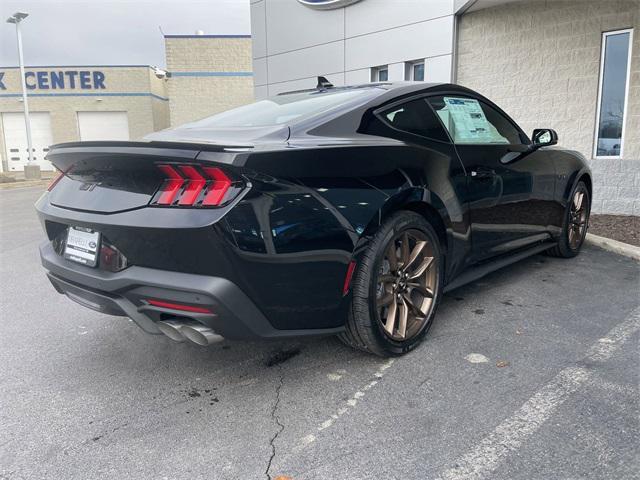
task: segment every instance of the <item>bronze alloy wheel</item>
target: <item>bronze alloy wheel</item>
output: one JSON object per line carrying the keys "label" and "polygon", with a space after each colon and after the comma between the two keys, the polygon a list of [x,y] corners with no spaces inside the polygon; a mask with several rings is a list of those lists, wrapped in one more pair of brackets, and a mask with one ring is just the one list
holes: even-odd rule
{"label": "bronze alloy wheel", "polygon": [[409,229],[396,235],[387,246],[379,271],[377,280],[376,303],[378,311],[378,319],[385,334],[395,341],[404,341],[410,339],[423,330],[434,306],[439,266],[432,246],[426,235],[419,230]]}
{"label": "bronze alloy wheel", "polygon": [[571,249],[576,250],[579,248],[582,241],[587,227],[588,203],[585,192],[578,188],[575,193],[570,207],[568,231],[568,242]]}

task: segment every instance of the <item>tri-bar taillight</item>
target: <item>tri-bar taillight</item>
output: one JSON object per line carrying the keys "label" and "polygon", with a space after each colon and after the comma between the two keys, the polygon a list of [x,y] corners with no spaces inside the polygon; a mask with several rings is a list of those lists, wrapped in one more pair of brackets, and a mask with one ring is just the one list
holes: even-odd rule
{"label": "tri-bar taillight", "polygon": [[57,184],[64,176],[64,172],[58,170],[55,176],[50,182],[47,188],[47,191],[52,191],[53,189]]}
{"label": "tri-bar taillight", "polygon": [[152,200],[150,204],[161,206],[207,207],[216,207],[229,200],[228,196],[234,182],[221,168],[208,166],[192,165],[158,164],[157,166],[166,179]]}

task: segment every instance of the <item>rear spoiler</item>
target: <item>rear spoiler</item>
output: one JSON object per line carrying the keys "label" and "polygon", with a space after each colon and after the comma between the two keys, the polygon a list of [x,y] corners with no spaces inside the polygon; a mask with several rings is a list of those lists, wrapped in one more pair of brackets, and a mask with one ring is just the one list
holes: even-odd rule
{"label": "rear spoiler", "polygon": [[237,153],[232,153],[227,149],[237,149],[244,152],[253,147],[220,145],[206,144],[208,145],[174,142],[159,142],[91,141],[89,142],[72,142],[52,145],[46,157],[59,171],[68,172],[73,166],[79,166],[85,169],[97,168],[101,170],[118,169],[140,169],[159,160],[177,162],[193,162],[198,160],[198,156],[204,152],[214,152],[215,162],[231,164]]}

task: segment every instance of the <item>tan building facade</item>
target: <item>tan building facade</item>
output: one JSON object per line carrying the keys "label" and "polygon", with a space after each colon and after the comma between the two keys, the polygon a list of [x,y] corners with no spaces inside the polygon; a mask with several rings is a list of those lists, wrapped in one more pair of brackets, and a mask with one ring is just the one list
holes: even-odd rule
{"label": "tan building facade", "polygon": [[[43,159],[51,144],[83,140],[137,140],[149,133],[169,126],[169,108],[164,79],[157,77],[153,68],[143,65],[130,66],[53,66],[25,67],[25,75],[27,87],[34,159],[43,170],[52,170],[52,165]],[[28,154],[19,69],[14,67],[0,67],[0,152],[2,171],[21,171],[28,160]]]}
{"label": "tan building facade", "polygon": [[170,124],[174,126],[202,118],[234,107],[252,102],[254,97],[252,65],[251,36],[245,35],[165,35],[165,43],[167,70],[167,92],[169,100]]}
{"label": "tan building facade", "polygon": [[480,92],[493,100],[506,111],[529,133],[535,128],[553,128],[558,132],[560,146],[577,150],[587,158],[594,173],[593,211],[599,213],[619,213],[640,215],[640,30],[640,1],[521,0],[463,13],[458,17],[457,82]]}

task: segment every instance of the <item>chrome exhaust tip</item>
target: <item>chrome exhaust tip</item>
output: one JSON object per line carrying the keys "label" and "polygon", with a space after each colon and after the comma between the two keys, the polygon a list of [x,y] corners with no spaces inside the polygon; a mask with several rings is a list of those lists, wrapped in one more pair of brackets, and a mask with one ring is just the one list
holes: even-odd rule
{"label": "chrome exhaust tip", "polygon": [[172,340],[176,342],[184,342],[185,338],[182,332],[182,328],[184,328],[186,324],[183,322],[175,320],[163,320],[156,322],[156,324],[161,332]]}
{"label": "chrome exhaust tip", "polygon": [[225,339],[221,335],[217,334],[210,328],[200,324],[189,324],[187,325],[183,325],[180,332],[185,338],[201,346],[208,346],[212,344],[220,342]]}

